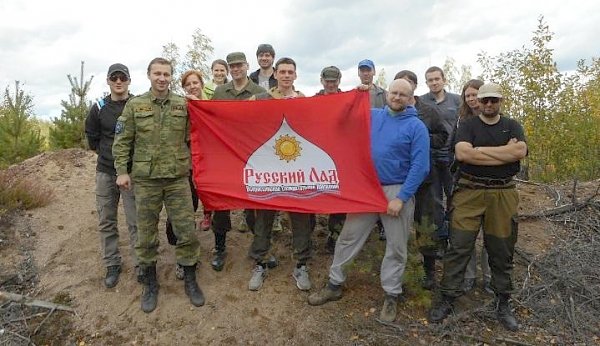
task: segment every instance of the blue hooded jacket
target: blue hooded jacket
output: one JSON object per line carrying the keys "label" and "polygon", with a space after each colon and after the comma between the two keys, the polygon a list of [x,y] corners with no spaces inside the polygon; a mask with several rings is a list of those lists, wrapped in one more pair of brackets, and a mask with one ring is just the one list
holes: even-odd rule
{"label": "blue hooded jacket", "polygon": [[397,197],[404,202],[408,201],[415,193],[429,172],[430,143],[428,130],[424,124],[417,116],[417,111],[413,106],[409,106],[403,111],[395,114],[386,105],[383,109],[371,109],[371,144],[372,156],[380,183],[384,185],[402,184],[403,185]]}

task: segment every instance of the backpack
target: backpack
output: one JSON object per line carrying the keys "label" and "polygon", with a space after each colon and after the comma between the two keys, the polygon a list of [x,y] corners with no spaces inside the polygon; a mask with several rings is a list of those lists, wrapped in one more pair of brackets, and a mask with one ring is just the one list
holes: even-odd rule
{"label": "backpack", "polygon": [[96,103],[99,112],[106,103],[104,99],[104,98],[97,100]]}

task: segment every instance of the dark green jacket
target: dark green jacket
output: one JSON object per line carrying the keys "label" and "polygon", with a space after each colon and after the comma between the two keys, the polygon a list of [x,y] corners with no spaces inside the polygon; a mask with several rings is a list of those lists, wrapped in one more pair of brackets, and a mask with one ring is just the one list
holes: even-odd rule
{"label": "dark green jacket", "polygon": [[267,91],[253,82],[252,80],[248,79],[247,85],[241,90],[235,90],[233,83],[233,81],[231,81],[222,85],[218,86],[215,90],[212,100],[248,100],[251,96],[262,93]]}

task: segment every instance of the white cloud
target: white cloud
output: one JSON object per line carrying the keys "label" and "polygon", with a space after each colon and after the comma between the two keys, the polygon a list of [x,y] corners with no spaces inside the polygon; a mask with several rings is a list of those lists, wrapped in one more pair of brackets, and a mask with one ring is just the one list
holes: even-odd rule
{"label": "white cloud", "polygon": [[[89,96],[94,99],[107,90],[104,77],[108,66],[117,61],[129,66],[132,76],[131,91],[139,94],[148,88],[145,71],[148,61],[161,54],[163,44],[173,41],[183,48],[189,43],[194,29],[199,28],[212,39],[215,50],[214,58],[222,58],[231,51],[245,51],[252,69],[256,69],[255,52],[257,44],[268,42],[274,45],[278,57],[291,56],[298,64],[297,88],[309,95],[319,90],[319,73],[323,66],[336,65],[343,71],[342,88],[346,90],[357,84],[356,63],[363,58],[371,58],[379,69],[385,68],[388,81],[401,69],[412,69],[422,80],[424,70],[431,65],[442,65],[446,57],[453,57],[458,65],[468,64],[477,72],[476,55],[483,50],[492,55],[528,45],[539,16],[543,15],[555,35],[551,47],[555,49],[555,57],[560,69],[573,70],[577,60],[597,55],[600,50],[600,43],[595,36],[595,23],[600,22],[600,4],[592,1],[523,1],[511,0],[495,3],[472,0],[444,1],[426,1],[390,0],[369,2],[349,0],[318,1],[312,0],[299,2],[287,0],[254,2],[239,0],[224,2],[185,1],[181,0],[133,2],[110,0],[81,2],[73,0],[4,0],[0,4],[3,19],[0,23],[0,87],[11,85],[19,79],[27,92],[34,96],[36,114],[43,117],[58,116],[61,110],[60,101],[68,99],[69,89],[67,74],[79,76],[80,61],[85,61],[85,76],[95,75]],[[418,92],[426,92],[424,83],[420,83]]]}

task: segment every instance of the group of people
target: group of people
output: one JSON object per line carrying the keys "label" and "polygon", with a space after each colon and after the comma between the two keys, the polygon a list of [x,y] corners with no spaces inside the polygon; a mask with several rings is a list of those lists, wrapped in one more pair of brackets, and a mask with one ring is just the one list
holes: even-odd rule
{"label": "group of people", "polygon": [[[398,72],[386,91],[374,83],[375,67],[373,61],[366,59],[358,63],[359,89],[369,93],[371,105],[371,153],[378,178],[388,202],[386,213],[329,214],[327,247],[333,255],[327,285],[307,297],[309,305],[319,305],[341,298],[347,264],[355,258],[379,221],[386,240],[380,275],[384,296],[380,319],[389,322],[396,320],[398,303],[403,293],[402,278],[407,259],[407,242],[414,223],[425,274],[422,284],[425,289],[436,289],[436,260],[443,259],[443,274],[439,288],[439,296],[428,315],[431,322],[441,322],[452,312],[454,299],[475,288],[476,257],[475,244],[481,228],[483,235],[482,267],[484,291],[497,295],[497,318],[508,330],[517,330],[518,324],[510,305],[512,261],[517,234],[516,218],[518,198],[513,179],[528,151],[522,126],[500,113],[504,93],[498,84],[472,80],[464,86],[461,95],[446,92],[444,71],[435,65],[426,70],[425,77],[429,92],[419,97],[414,95],[418,79],[414,72],[406,70]],[[226,260],[226,235],[232,229],[230,211],[204,211],[204,217],[197,226],[193,215],[199,204],[190,175],[190,127],[185,99],[242,100],[281,99],[306,97],[293,86],[296,79],[296,61],[286,57],[275,60],[275,51],[270,44],[260,44],[256,53],[259,69],[248,76],[249,65],[244,52],[234,52],[212,63],[213,80],[205,82],[201,72],[192,70],[182,74],[181,83],[186,95],[181,97],[169,89],[173,76],[172,64],[164,58],[155,58],[148,64],[147,73],[151,86],[148,92],[134,97],[129,93],[130,75],[126,65],[114,64],[109,67],[106,80],[111,93],[92,106],[86,121],[86,132],[90,148],[97,151],[96,196],[103,257],[106,268],[105,286],[111,288],[117,285],[121,271],[121,260],[118,247],[117,206],[122,195],[137,279],[143,286],[141,305],[143,311],[151,313],[157,306],[159,286],[156,275],[159,215],[164,205],[168,214],[167,230],[169,243],[175,246],[177,277],[184,280],[185,291],[193,305],[200,306],[206,301],[195,277],[200,248],[194,229],[213,230],[215,242],[211,266],[216,271],[222,270]],[[248,210],[244,212],[246,225],[254,234],[249,254],[255,263],[248,285],[249,290],[256,291],[261,288],[270,269],[279,264],[271,252],[271,235],[278,212],[273,210]],[[312,254],[311,235],[316,223],[313,214],[289,212],[296,264],[293,273],[298,289],[308,292],[312,287],[307,266]],[[329,65],[320,72],[323,89],[314,96],[340,92],[341,70]]]}

